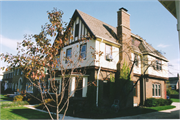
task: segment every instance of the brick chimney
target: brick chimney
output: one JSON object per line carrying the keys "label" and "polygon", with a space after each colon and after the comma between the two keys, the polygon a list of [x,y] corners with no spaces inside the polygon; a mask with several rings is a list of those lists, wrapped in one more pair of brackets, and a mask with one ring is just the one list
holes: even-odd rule
{"label": "brick chimney", "polygon": [[[126,12],[128,11],[128,10],[122,7],[122,8],[119,9],[119,11],[117,11],[117,32],[118,42],[123,46],[120,49],[120,51],[122,51],[126,50],[127,53],[129,53],[131,53],[126,49],[128,48],[126,47],[131,46],[131,36],[130,21],[130,14]],[[130,54],[129,55],[129,57],[126,55],[125,52],[121,52],[123,54],[120,54],[120,61],[122,61],[123,63],[124,60],[129,61],[129,58],[132,55]]]}

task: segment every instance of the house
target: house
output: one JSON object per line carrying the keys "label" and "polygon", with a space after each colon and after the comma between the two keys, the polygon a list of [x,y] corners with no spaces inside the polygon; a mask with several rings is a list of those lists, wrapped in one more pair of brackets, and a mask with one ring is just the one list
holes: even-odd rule
{"label": "house", "polygon": [[8,70],[10,71],[5,71],[3,75],[2,84],[4,86],[4,90],[8,89],[6,88],[11,88],[14,93],[15,91],[15,95],[16,94],[20,92],[24,92],[26,90],[27,93],[33,93],[33,87],[29,80],[26,78],[21,70],[22,69],[17,68],[19,69],[10,70],[12,71]]}
{"label": "house", "polygon": [[[83,62],[80,62],[78,66],[75,67],[79,70],[82,69],[86,72],[82,75],[75,71],[71,76],[70,93],[73,97],[70,99],[76,99],[80,98],[83,99],[87,98],[92,100],[89,101],[99,106],[110,103],[109,101],[112,97],[111,95],[120,92],[112,90],[112,84],[116,84],[116,82],[119,78],[119,74],[121,70],[123,63],[128,63],[126,64],[132,65],[135,60],[133,70],[131,75],[131,79],[135,84],[137,81],[137,85],[134,88],[134,96],[132,99],[132,103],[137,106],[144,103],[146,99],[151,97],[158,98],[166,98],[166,80],[168,80],[168,60],[159,52],[155,49],[143,39],[139,36],[131,33],[130,24],[130,15],[125,8],[121,8],[117,13],[117,27],[114,27],[78,10],[75,11],[71,19],[72,26],[71,31],[74,39],[69,39],[68,45],[64,47],[60,54],[60,59],[67,57],[71,58],[75,61],[77,59],[74,54],[81,55],[83,59]],[[82,76],[82,81],[79,85],[83,89],[74,93],[76,80],[76,76]],[[63,60],[62,63],[67,69],[71,70],[72,66],[68,64],[68,60]],[[62,77],[60,73],[55,78],[60,84],[62,80]],[[96,81],[98,86],[88,86],[88,83]],[[97,54],[93,56],[92,54],[95,50],[97,53],[101,51],[102,55],[100,56]],[[85,41],[81,38],[90,36],[91,40]],[[113,97],[114,100],[117,97]]]}
{"label": "house", "polygon": [[167,85],[170,85],[171,89],[174,90],[178,90],[180,86],[180,78],[178,73],[177,76],[178,77],[169,77],[169,84]]}

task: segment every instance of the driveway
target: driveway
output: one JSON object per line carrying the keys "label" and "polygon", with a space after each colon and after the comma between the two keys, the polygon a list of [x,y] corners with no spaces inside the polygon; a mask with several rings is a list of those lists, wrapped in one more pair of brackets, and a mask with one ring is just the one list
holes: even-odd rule
{"label": "driveway", "polygon": [[143,114],[132,116],[121,117],[115,118],[113,119],[179,119],[180,117],[180,103],[178,102],[173,102],[172,105],[176,106],[176,108],[167,110],[160,111],[158,112],[154,112]]}

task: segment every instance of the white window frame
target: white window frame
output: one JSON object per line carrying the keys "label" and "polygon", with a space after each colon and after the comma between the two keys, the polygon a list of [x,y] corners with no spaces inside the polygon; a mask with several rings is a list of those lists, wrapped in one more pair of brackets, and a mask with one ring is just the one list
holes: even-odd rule
{"label": "white window frame", "polygon": [[[161,93],[162,89],[161,88],[161,84],[157,83],[153,83],[152,86],[152,96],[155,97],[161,97]],[[154,96],[153,94],[154,92]],[[160,94],[159,95],[159,93],[160,93]]]}

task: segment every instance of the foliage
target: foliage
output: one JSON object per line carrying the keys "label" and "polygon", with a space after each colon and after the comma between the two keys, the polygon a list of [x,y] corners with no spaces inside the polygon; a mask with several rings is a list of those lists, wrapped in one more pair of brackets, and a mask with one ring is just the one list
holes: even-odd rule
{"label": "foliage", "polygon": [[120,79],[126,80],[130,80],[130,69],[127,63],[125,62],[124,62],[120,72]]}
{"label": "foliage", "polygon": [[[56,119],[59,119],[59,113],[65,108],[63,119],[65,115],[69,105],[69,98],[73,95],[65,96],[65,92],[70,84],[71,78],[70,80],[72,74],[75,70],[75,68],[80,67],[79,63],[83,61],[82,57],[79,55],[79,51],[75,54],[73,50],[71,58],[66,57],[66,53],[62,50],[64,46],[69,44],[69,40],[73,38],[71,32],[72,25],[73,19],[68,25],[62,19],[63,12],[60,10],[54,9],[47,12],[49,21],[49,23],[44,23],[46,24],[40,28],[42,28],[39,34],[29,35],[25,35],[23,41],[17,45],[17,55],[6,53],[7,54],[2,53],[0,56],[1,60],[8,63],[9,65],[6,71],[11,70],[21,69],[24,75],[35,88],[37,88],[40,93],[40,98],[34,96],[44,104],[52,120],[53,118],[49,111],[48,107],[45,101],[45,99],[47,96],[53,100],[55,104],[56,108]],[[58,75],[62,75],[61,88],[61,92],[60,94],[55,78]],[[83,42],[87,42],[92,39],[89,36],[85,38],[82,38]],[[49,93],[50,89],[54,94],[55,98]],[[73,66],[71,70],[67,71],[67,67]],[[66,79],[65,74],[69,73],[68,79]],[[48,74],[44,73],[45,69],[48,69]],[[69,61],[65,66],[62,62]],[[47,76],[49,78],[48,82],[51,85],[47,85]],[[59,109],[60,105],[64,108]],[[84,73],[80,70],[80,74]],[[73,57],[78,59],[72,59]],[[2,67],[3,70],[6,67]],[[20,98],[16,99],[19,100]],[[78,77],[80,76],[75,76]]]}
{"label": "foliage", "polygon": [[162,98],[158,99],[152,98],[150,98],[145,101],[145,106],[150,107],[160,106],[171,105],[172,104],[172,100],[168,99],[164,99]]}
{"label": "foliage", "polygon": [[167,95],[179,95],[179,92],[175,90],[168,89],[167,91]]}
{"label": "foliage", "polygon": [[14,97],[13,101],[22,101],[23,99],[23,95],[18,95]]}

